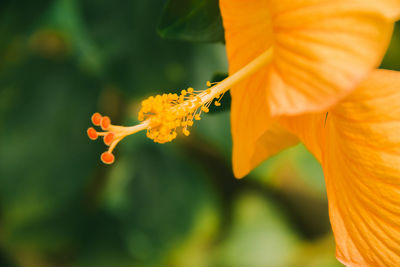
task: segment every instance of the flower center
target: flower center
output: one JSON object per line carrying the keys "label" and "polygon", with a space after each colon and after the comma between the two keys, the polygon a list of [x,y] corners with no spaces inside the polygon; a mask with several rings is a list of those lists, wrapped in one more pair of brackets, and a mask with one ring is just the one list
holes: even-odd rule
{"label": "flower center", "polygon": [[244,67],[221,82],[213,84],[207,82],[208,89],[204,90],[196,90],[189,88],[181,91],[180,95],[176,94],[167,94],[152,96],[143,101],[141,109],[138,114],[138,118],[142,123],[135,126],[127,127],[112,125],[109,117],[103,116],[98,113],[93,114],[91,119],[93,124],[102,128],[105,132],[98,132],[92,127],[86,131],[90,139],[95,140],[99,136],[103,136],[104,143],[109,146],[109,149],[101,155],[101,160],[108,165],[114,162],[113,150],[122,139],[127,136],[143,130],[147,130],[147,137],[158,143],[164,143],[169,142],[177,137],[177,130],[181,129],[183,134],[187,136],[190,134],[188,127],[192,126],[195,120],[200,120],[200,116],[202,112],[207,113],[211,104],[214,102],[215,106],[221,106],[220,101],[225,92],[244,79],[248,77],[271,61],[273,53],[273,48],[271,47]]}
{"label": "flower center", "polygon": [[[214,94],[211,98],[205,99],[207,95],[211,94],[211,88],[203,91],[197,91],[192,88],[188,88],[187,90],[182,90],[180,95],[174,94],[167,94],[152,96],[142,102],[142,107],[139,113],[138,117],[140,121],[149,121],[150,126],[147,130],[147,137],[153,140],[157,143],[164,143],[169,142],[176,138],[177,134],[176,130],[182,127],[182,133],[187,136],[190,134],[188,127],[192,126],[194,120],[200,120],[200,116],[202,112],[208,113],[210,104],[215,100],[214,104],[219,107],[222,96]],[[211,86],[210,82],[206,83]]]}

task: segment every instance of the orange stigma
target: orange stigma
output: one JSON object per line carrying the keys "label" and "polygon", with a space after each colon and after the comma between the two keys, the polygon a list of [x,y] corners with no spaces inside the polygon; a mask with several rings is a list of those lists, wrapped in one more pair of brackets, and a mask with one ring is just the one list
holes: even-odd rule
{"label": "orange stigma", "polygon": [[99,113],[94,113],[91,118],[92,123],[96,126],[99,126],[101,121],[102,117]]}
{"label": "orange stigma", "polygon": [[87,133],[90,139],[92,140],[96,140],[98,138],[98,134],[94,128],[93,127],[89,127],[91,128],[88,128]]}
{"label": "orange stigma", "polygon": [[113,154],[109,152],[104,152],[103,154],[102,152],[101,158],[102,162],[106,164],[112,164],[114,162],[115,158]]}
{"label": "orange stigma", "polygon": [[107,116],[105,116],[101,118],[100,125],[103,130],[108,130],[109,126],[110,126],[111,122],[110,118]]}
{"label": "orange stigma", "polygon": [[105,138],[103,139],[105,144],[109,146],[112,142],[114,138],[114,133],[111,132],[107,134],[103,137]]}
{"label": "orange stigma", "polygon": [[103,163],[108,164],[112,164],[114,161],[114,156],[112,153],[117,144],[125,137],[129,135],[133,134],[139,131],[144,130],[148,127],[148,122],[144,123],[131,127],[127,127],[112,125],[109,117],[100,115],[99,113],[92,114],[92,123],[97,126],[99,126],[104,130],[101,132],[97,132],[92,126],[86,131],[90,139],[95,140],[101,135],[105,144],[109,146],[108,150],[101,155],[101,159]]}

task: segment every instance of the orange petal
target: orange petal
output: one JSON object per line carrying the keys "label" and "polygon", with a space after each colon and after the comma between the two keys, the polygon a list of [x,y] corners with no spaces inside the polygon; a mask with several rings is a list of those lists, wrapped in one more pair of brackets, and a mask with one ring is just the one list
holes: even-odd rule
{"label": "orange petal", "polygon": [[273,45],[275,53],[273,59],[268,68],[264,68],[262,75],[255,75],[249,79],[251,83],[241,83],[232,89],[232,98],[238,98],[238,90],[253,94],[253,85],[264,83],[265,97],[268,104],[267,108],[272,116],[283,115],[291,115],[324,110],[336,103],[352,91],[369,72],[379,64],[389,43],[395,18],[400,15],[400,1],[396,0],[274,0],[255,0],[251,1],[235,0],[219,0],[224,23],[227,51],[230,67],[230,73],[234,73]]}
{"label": "orange petal", "polygon": [[[337,246],[337,258],[347,266],[397,266],[400,262],[400,72],[380,70],[374,72],[358,89],[341,103],[329,112],[325,123],[325,114],[285,120],[284,122],[292,131],[297,133],[309,148],[318,154],[324,170],[328,194],[330,216]],[[315,133],[312,137],[307,137],[307,133]]]}
{"label": "orange petal", "polygon": [[231,128],[233,143],[233,169],[235,177],[241,178],[248,174],[255,167],[267,158],[290,146],[294,145],[298,142],[297,138],[283,129],[276,123],[271,120],[268,114],[265,98],[265,90],[263,90],[263,82],[252,87],[252,95],[242,91],[237,92],[237,97],[232,99],[231,112]]}

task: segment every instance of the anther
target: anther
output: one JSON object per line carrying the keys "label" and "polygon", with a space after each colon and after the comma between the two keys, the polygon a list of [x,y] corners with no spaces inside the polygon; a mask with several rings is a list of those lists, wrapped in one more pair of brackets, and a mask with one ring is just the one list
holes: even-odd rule
{"label": "anther", "polygon": [[209,108],[205,107],[207,106],[202,106],[201,109],[203,112],[208,113],[209,112]]}
{"label": "anther", "polygon": [[91,127],[87,129],[87,133],[89,138],[92,140],[96,140],[98,138],[98,134],[94,128],[92,127]]}
{"label": "anther", "polygon": [[113,141],[115,136],[113,132],[112,134],[111,132],[104,136],[104,140],[103,138],[105,144],[109,146],[112,142]]}
{"label": "anther", "polygon": [[190,135],[190,131],[188,131],[185,127],[182,131],[182,132],[185,136],[189,136]]}
{"label": "anther", "polygon": [[91,118],[92,123],[97,126],[99,126],[102,118],[101,114],[100,114],[96,112],[96,113],[93,114]]}
{"label": "anther", "polygon": [[220,105],[221,107],[221,103],[217,101],[214,102],[215,106],[219,107]]}
{"label": "anther", "polygon": [[188,91],[188,93],[192,94],[194,91],[195,90],[191,87],[189,87],[187,91]]}
{"label": "anther", "polygon": [[110,118],[107,116],[105,116],[101,118],[100,125],[103,130],[108,130],[109,126],[110,126],[111,122]]}
{"label": "anther", "polygon": [[101,158],[102,162],[106,164],[112,164],[114,162],[114,158],[115,159],[113,154],[107,151],[107,152],[102,153]]}
{"label": "anther", "polygon": [[206,85],[209,87],[212,85],[210,81],[207,81]]}

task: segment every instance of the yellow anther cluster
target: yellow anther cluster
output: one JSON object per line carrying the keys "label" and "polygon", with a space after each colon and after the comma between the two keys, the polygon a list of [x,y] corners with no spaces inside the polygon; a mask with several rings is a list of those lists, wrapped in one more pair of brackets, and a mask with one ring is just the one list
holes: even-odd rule
{"label": "yellow anther cluster", "polygon": [[176,94],[167,94],[152,96],[143,101],[141,110],[139,111],[138,118],[140,121],[149,120],[150,124],[147,130],[147,137],[158,143],[164,143],[169,142],[176,138],[177,134],[176,130],[182,127],[182,133],[187,136],[191,133],[187,128],[193,125],[193,120],[200,120],[200,116],[201,112],[208,113],[211,102],[203,103],[202,100],[201,95],[206,95],[207,91],[195,91],[192,87],[185,90],[182,90],[180,95]]}

